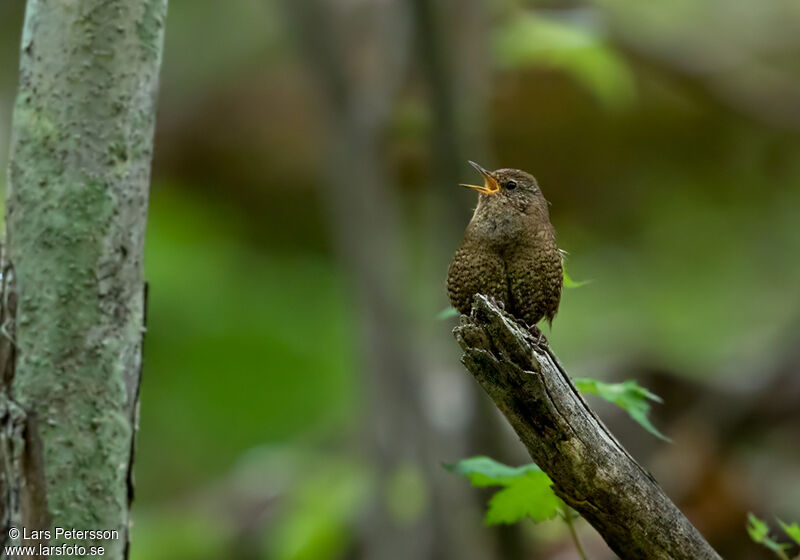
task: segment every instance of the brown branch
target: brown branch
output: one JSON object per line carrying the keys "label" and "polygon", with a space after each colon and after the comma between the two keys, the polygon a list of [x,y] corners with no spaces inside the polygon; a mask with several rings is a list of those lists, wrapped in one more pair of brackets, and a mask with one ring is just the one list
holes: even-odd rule
{"label": "brown branch", "polygon": [[464,352],[462,361],[508,420],[527,448],[532,458],[553,480],[553,489],[567,504],[579,512],[601,535],[612,549],[623,559],[683,559],[688,560],[717,559],[721,558],[666,495],[652,476],[631,457],[587,405],[556,358],[550,351],[536,346],[533,337],[509,316],[482,296],[477,296],[470,317],[464,317],[454,333]]}

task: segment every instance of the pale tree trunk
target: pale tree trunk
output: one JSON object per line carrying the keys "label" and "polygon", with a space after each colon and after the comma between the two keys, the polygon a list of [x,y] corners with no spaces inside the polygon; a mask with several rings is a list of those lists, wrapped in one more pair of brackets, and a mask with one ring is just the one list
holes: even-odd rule
{"label": "pale tree trunk", "polygon": [[[423,299],[414,288],[407,227],[402,214],[402,201],[381,145],[399,94],[406,80],[410,56],[411,6],[404,2],[344,3],[328,0],[287,0],[284,4],[300,48],[326,108],[327,176],[319,182],[320,195],[328,211],[332,237],[349,279],[360,335],[365,392],[368,405],[363,422],[364,449],[376,471],[374,498],[363,518],[355,557],[376,560],[414,559],[461,560],[491,557],[484,533],[458,533],[452,530],[452,508],[479,524],[479,512],[467,495],[468,488],[456,482],[449,484],[441,469],[442,459],[464,456],[450,451],[454,437],[444,438],[426,414],[423,378],[433,370],[423,348],[420,320],[409,303]],[[422,494],[416,513],[403,513],[393,506],[392,499],[405,492],[397,481]],[[426,307],[425,324],[431,324],[435,307]],[[441,275],[428,285],[441,285]]]}
{"label": "pale tree trunk", "polygon": [[[142,259],[155,114],[155,101],[167,6],[167,0],[29,0],[22,40],[19,91],[14,111],[7,208],[0,357],[2,361],[0,495],[3,543],[83,546],[92,558],[91,547],[104,547],[103,559],[127,557],[133,442],[136,427],[145,299]],[[57,538],[54,527],[117,531],[117,538]],[[49,530],[49,537],[31,541],[14,537],[16,530]]]}

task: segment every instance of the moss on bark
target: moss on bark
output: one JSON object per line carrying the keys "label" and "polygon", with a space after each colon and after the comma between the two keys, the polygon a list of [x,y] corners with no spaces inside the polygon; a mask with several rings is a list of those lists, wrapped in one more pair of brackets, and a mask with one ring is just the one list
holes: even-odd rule
{"label": "moss on bark", "polygon": [[120,531],[121,539],[84,543],[106,547],[105,558],[121,558],[125,553],[129,510],[128,471],[135,428],[144,300],[142,259],[155,114],[155,101],[166,14],[166,0],[89,0],[59,1],[29,0],[23,32],[19,90],[14,112],[7,209],[7,258],[18,296],[15,326],[16,360],[9,394],[35,421],[35,437],[41,444],[47,513],[54,526],[83,529],[112,529]]}

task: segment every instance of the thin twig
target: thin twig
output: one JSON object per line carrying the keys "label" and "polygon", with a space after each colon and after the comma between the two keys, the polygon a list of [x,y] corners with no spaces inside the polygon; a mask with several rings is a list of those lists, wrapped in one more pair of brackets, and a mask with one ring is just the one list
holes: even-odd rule
{"label": "thin twig", "polygon": [[574,526],[573,519],[574,519],[580,516],[576,513],[573,517],[573,510],[570,508],[566,508],[563,518],[569,530],[572,539],[579,555],[582,560],[588,560],[588,559],[582,547]]}

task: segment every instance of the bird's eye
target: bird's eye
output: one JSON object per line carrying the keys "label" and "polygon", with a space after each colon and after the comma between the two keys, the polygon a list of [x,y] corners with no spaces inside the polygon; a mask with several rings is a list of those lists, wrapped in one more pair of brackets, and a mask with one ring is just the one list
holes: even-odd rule
{"label": "bird's eye", "polygon": [[515,181],[511,180],[510,180],[506,183],[506,187],[508,190],[512,190],[516,188],[517,187],[517,183]]}

